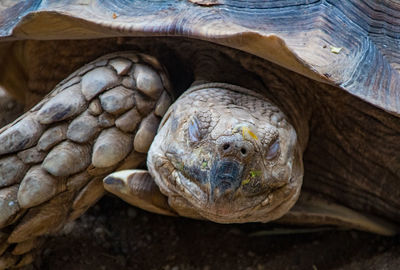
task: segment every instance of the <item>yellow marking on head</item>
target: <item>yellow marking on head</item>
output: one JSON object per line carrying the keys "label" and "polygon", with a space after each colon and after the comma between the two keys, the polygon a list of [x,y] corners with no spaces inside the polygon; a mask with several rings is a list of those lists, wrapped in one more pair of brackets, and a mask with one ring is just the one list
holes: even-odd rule
{"label": "yellow marking on head", "polygon": [[250,179],[246,179],[242,181],[241,184],[243,186],[249,183],[250,181]]}
{"label": "yellow marking on head", "polygon": [[254,178],[261,175],[263,173],[260,171],[250,171],[250,174],[251,178]]}
{"label": "yellow marking on head", "polygon": [[207,168],[208,162],[207,161],[203,161],[201,166],[203,170],[204,169]]}
{"label": "yellow marking on head", "polygon": [[242,135],[245,139],[246,138],[246,134],[247,134],[255,140],[258,140],[258,138],[255,133],[252,132],[248,127],[244,126],[242,128]]}

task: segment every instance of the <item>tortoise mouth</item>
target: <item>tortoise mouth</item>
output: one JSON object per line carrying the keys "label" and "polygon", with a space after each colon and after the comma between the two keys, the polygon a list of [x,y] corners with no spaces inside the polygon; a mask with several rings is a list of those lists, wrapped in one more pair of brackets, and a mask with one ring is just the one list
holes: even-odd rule
{"label": "tortoise mouth", "polygon": [[288,183],[277,188],[269,189],[262,193],[261,192],[255,195],[245,196],[240,191],[232,195],[230,200],[223,200],[220,204],[210,199],[210,185],[199,184],[202,182],[189,175],[184,171],[174,166],[169,159],[167,162],[171,164],[173,169],[170,174],[173,179],[169,178],[165,179],[175,188],[174,192],[185,199],[190,205],[194,209],[202,216],[212,221],[226,223],[238,222],[259,221],[259,217],[258,212],[262,210],[263,215],[267,215],[279,209],[288,203],[293,194],[290,192],[283,197],[277,196],[281,199],[274,200],[275,194],[282,194],[288,187]]}

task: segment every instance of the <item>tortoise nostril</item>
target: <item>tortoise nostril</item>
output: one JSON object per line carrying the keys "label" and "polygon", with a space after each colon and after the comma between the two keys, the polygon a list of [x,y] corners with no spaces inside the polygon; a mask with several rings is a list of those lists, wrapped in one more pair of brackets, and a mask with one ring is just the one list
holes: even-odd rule
{"label": "tortoise nostril", "polygon": [[246,142],[235,140],[228,140],[230,141],[226,141],[222,142],[219,146],[219,149],[220,153],[224,156],[235,156],[238,158],[244,158],[248,156],[252,151],[252,147],[247,145],[246,146]]}
{"label": "tortoise nostril", "polygon": [[230,148],[230,144],[229,143],[225,143],[223,146],[223,150],[228,150]]}

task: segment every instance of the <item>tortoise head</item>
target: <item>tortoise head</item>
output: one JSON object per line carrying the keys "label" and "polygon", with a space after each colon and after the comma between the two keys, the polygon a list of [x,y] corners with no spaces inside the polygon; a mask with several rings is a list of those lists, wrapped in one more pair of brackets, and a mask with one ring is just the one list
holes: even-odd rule
{"label": "tortoise head", "polygon": [[297,200],[302,183],[303,169],[301,154],[294,128],[288,123],[284,114],[266,98],[249,90],[227,84],[207,84],[191,88],[171,106],[162,121],[157,135],[151,146],[148,157],[149,170],[163,193],[168,196],[169,204],[181,215],[193,217],[201,217],[221,223],[261,221],[265,222],[279,218],[289,210]]}

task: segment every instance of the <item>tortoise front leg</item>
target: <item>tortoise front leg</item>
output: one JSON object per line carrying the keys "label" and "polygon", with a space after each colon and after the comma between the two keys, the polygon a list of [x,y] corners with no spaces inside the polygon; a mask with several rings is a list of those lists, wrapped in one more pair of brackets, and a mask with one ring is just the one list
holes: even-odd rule
{"label": "tortoise front leg", "polygon": [[169,206],[167,197],[161,193],[159,188],[154,181],[148,170],[123,170],[111,174],[103,180],[105,189],[132,205],[154,213],[172,216],[176,216],[177,215],[173,209]]}
{"label": "tortoise front leg", "polygon": [[111,171],[137,167],[145,161],[147,151],[152,141],[161,118],[171,102],[168,83],[161,67],[156,60],[146,55],[125,52],[105,56],[79,69],[62,82],[41,102],[14,122],[0,129],[0,269],[25,265],[31,262],[40,237],[57,231],[67,222],[77,218],[99,199],[105,193],[102,180]]}

